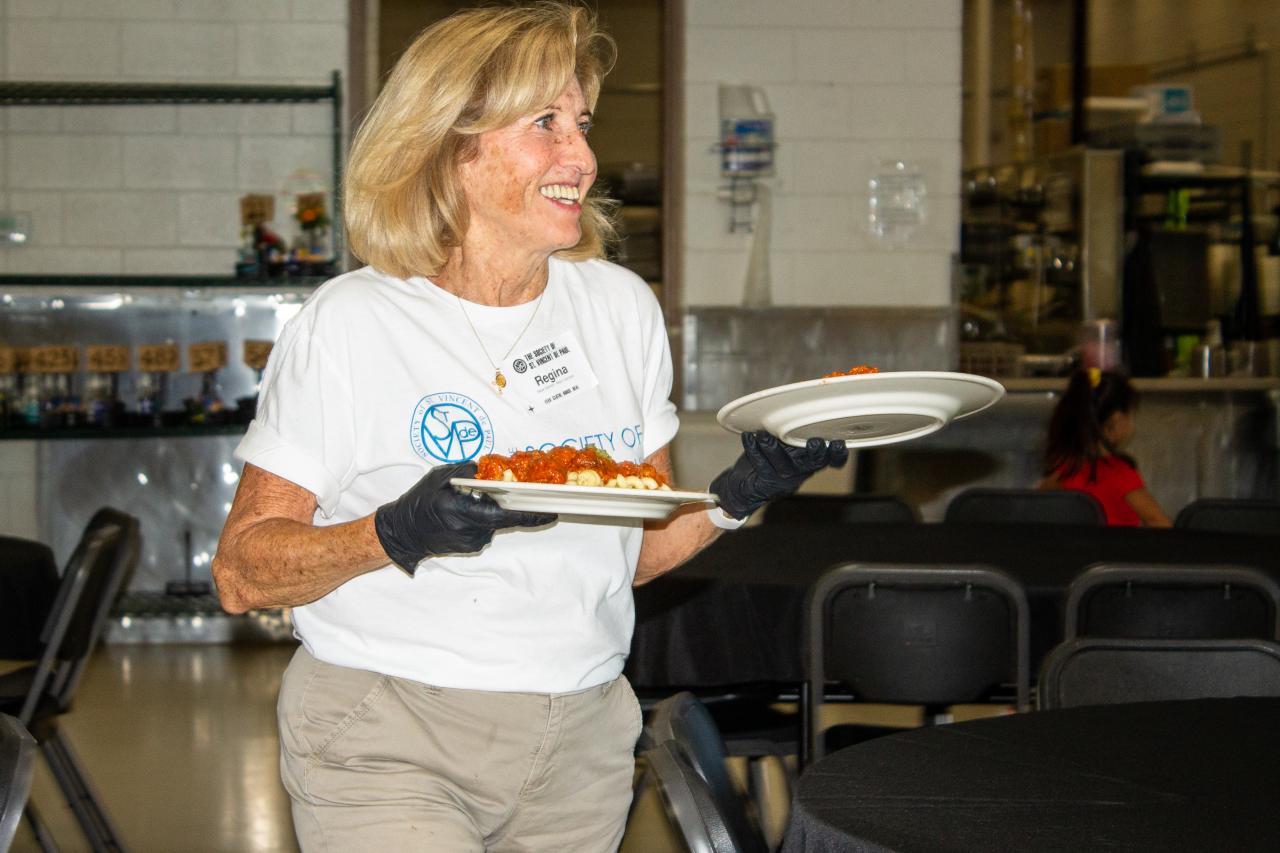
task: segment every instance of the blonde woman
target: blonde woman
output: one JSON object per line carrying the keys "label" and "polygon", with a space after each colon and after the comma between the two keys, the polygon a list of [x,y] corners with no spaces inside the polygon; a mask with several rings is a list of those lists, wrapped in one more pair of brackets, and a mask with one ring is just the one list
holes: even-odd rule
{"label": "blonde woman", "polygon": [[[619,461],[648,462],[670,477],[669,443],[678,429],[663,316],[644,281],[600,258],[610,231],[605,202],[591,194],[597,164],[586,139],[602,78],[612,62],[612,43],[584,7],[545,3],[463,11],[426,29],[402,56],[354,143],[344,188],[350,246],[369,265],[324,284],[282,331],[265,374],[257,417],[236,452],[246,465],[213,565],[219,593],[228,611],[291,605],[301,646],[284,676],[279,703],[283,781],[292,798],[296,830],[303,850],[612,851],[619,844],[631,795],[634,744],[642,726],[638,702],[621,674],[634,622],[631,588],[677,566],[771,497],[794,490],[813,470],[844,459],[843,445],[788,449],[767,435],[747,436],[743,458],[714,482],[721,508],[689,510],[660,525],[586,523],[508,510],[453,490],[449,480],[473,475],[477,456],[533,448],[598,445]],[[537,353],[556,353],[552,369],[539,368]]]}

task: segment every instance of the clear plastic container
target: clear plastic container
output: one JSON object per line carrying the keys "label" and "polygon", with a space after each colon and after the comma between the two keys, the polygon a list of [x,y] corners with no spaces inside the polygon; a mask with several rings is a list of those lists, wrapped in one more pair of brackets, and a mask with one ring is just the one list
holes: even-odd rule
{"label": "clear plastic container", "polygon": [[1115,370],[1120,367],[1120,344],[1118,324],[1114,320],[1100,319],[1086,322],[1082,325],[1079,338],[1080,356],[1080,366],[1086,369]]}

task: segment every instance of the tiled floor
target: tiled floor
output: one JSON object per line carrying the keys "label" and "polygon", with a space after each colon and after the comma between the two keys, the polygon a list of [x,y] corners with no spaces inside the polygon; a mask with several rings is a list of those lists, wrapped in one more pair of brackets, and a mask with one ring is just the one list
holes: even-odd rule
{"label": "tiled floor", "polygon": [[[288,645],[120,645],[101,648],[88,669],[72,711],[61,723],[130,850],[142,853],[198,853],[202,851],[296,851],[286,796],[278,780],[274,705],[280,677],[294,649]],[[87,850],[87,846],[42,760],[38,765],[32,797],[63,851]],[[15,853],[38,850],[28,825],[24,821],[12,848]]]}
{"label": "tiled floor", "polygon": [[[99,792],[127,847],[136,853],[284,853],[297,850],[286,795],[279,782],[274,706],[281,675],[294,649],[290,644],[236,645],[111,645],[100,650],[88,669],[75,706],[61,724]],[[33,796],[36,805],[64,852],[89,849],[43,762],[39,760]],[[656,798],[643,803],[623,850],[633,853],[664,853],[675,848]],[[39,850],[25,820],[11,849],[15,853]]]}
{"label": "tiled floor", "polygon": [[[89,666],[72,712],[62,719],[65,731],[99,791],[128,848],[136,853],[285,853],[296,850],[287,797],[279,781],[274,707],[281,675],[293,652],[292,643],[269,644],[109,645],[101,648]],[[652,786],[635,809],[621,853],[666,853],[680,850]],[[63,851],[87,851],[84,839],[43,763],[38,761],[33,798]],[[911,726],[919,722],[919,710],[895,706],[827,706],[829,720]],[[15,853],[28,853],[39,849],[25,821],[11,849]],[[785,794],[771,808],[775,838],[785,823]],[[994,706],[955,708],[957,720],[1001,711]]]}

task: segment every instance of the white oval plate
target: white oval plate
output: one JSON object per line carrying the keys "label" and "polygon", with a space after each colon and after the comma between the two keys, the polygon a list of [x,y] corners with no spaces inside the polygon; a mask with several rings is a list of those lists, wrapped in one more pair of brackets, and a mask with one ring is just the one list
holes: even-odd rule
{"label": "white oval plate", "polygon": [[734,432],[765,430],[791,446],[802,447],[811,436],[832,440],[844,439],[847,447],[854,449],[906,441],[929,435],[956,419],[976,413],[994,404],[1006,394],[1003,386],[993,379],[965,373],[919,371],[865,374],[809,380],[759,391],[726,404],[717,414],[718,423]]}
{"label": "white oval plate", "polygon": [[500,506],[510,510],[619,518],[664,519],[680,505],[697,502],[713,504],[717,501],[713,494],[698,492],[633,489],[454,478],[450,482],[461,489],[490,495]]}

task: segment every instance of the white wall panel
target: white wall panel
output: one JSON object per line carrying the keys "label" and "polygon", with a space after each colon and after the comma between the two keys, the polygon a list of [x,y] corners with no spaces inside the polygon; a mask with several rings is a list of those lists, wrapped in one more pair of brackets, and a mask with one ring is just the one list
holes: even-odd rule
{"label": "white wall panel", "polygon": [[797,80],[824,83],[891,83],[903,81],[906,75],[905,52],[906,32],[899,30],[884,30],[880,31],[839,29],[797,30],[795,36],[798,45],[796,75]]}
{"label": "white wall panel", "polygon": [[237,27],[237,72],[240,77],[281,79],[313,82],[327,79],[333,68],[345,68],[345,54],[347,43],[347,28],[343,23],[296,23],[242,24]]}
{"label": "white wall panel", "polygon": [[179,19],[209,21],[243,21],[247,20],[268,21],[288,20],[291,12],[291,0],[175,0],[174,16]]}
{"label": "white wall panel", "polygon": [[9,187],[32,189],[67,189],[108,188],[122,186],[122,144],[117,137],[93,135],[74,136],[34,134],[30,135],[11,135],[8,140],[7,179]]}
{"label": "white wall panel", "polygon": [[[32,245],[0,253],[5,273],[96,273],[129,272],[230,274],[239,238],[238,196],[250,192],[280,194],[288,176],[301,168],[317,172],[326,185],[332,170],[331,106],[317,105],[138,106],[7,108],[0,110],[0,193],[12,193],[6,204],[33,217]],[[174,81],[329,84],[334,68],[346,72],[347,0],[0,0],[0,76],[9,80]],[[124,189],[119,195],[97,195],[93,206],[72,208],[71,193]],[[285,235],[291,233],[286,199],[280,197],[275,225]],[[111,211],[102,206],[112,197],[122,205]]]}
{"label": "white wall panel", "polygon": [[[762,83],[791,81],[795,79],[795,44],[792,31],[785,28],[769,29],[707,27],[691,32],[688,37],[690,50],[686,59],[686,77],[691,82],[711,82],[728,81]],[[689,6],[697,5],[695,0]]]}
{"label": "white wall panel", "polygon": [[203,81],[231,79],[235,74],[236,29],[230,24],[177,22],[142,22],[126,24],[122,29],[121,72],[128,77],[167,78],[177,80],[193,79]]}
{"label": "white wall panel", "polygon": [[[166,192],[81,192],[66,194],[64,216],[64,240],[69,245],[92,246],[108,245],[122,247],[171,245],[177,242],[177,205],[175,196]],[[120,210],[129,210],[129,216],[119,216]]]}
{"label": "white wall panel", "polygon": [[43,80],[114,79],[120,72],[120,33],[118,24],[96,21],[32,20],[14,18],[9,21],[6,35],[5,70],[10,78]]}
{"label": "white wall panel", "polygon": [[38,539],[38,529],[36,515],[36,441],[5,441],[0,443],[0,534],[30,539]]}
{"label": "white wall panel", "polygon": [[[740,304],[750,238],[727,234],[729,207],[715,195],[724,182],[713,147],[719,119],[717,83],[741,83],[762,87],[776,118],[775,176],[767,179],[773,189],[774,213],[771,267],[775,305],[947,306],[951,300],[951,256],[958,248],[961,82],[961,0],[798,0],[792,3],[732,2],[725,0],[688,0],[686,42],[685,188],[686,194],[684,296],[687,306]],[[867,232],[868,182],[882,161],[907,159],[922,172],[926,187],[926,219],[906,244],[885,245]]]}

